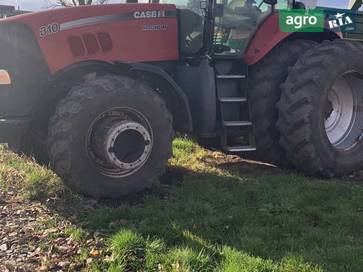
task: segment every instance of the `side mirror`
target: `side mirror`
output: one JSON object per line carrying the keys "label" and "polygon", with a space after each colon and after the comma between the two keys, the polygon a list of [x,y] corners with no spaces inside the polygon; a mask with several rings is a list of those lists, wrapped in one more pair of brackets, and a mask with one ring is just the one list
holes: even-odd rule
{"label": "side mirror", "polygon": [[277,4],[277,0],[263,0],[264,3],[271,5],[276,5]]}

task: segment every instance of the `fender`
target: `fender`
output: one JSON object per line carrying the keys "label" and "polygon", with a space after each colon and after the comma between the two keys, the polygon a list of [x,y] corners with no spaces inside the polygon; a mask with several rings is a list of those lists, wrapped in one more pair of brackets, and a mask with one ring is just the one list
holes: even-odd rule
{"label": "fender", "polygon": [[267,18],[259,27],[257,31],[250,42],[248,46],[244,56],[244,60],[246,64],[251,65],[255,64],[259,61],[281,42],[286,39],[294,37],[298,37],[306,39],[310,39],[320,41],[327,39],[333,39],[342,38],[341,33],[337,33],[332,31],[328,29],[324,29],[324,33],[292,33],[294,32],[289,33],[280,31],[279,24],[279,17],[278,13],[274,13]]}
{"label": "fender", "polygon": [[49,75],[49,78],[43,82],[38,82],[37,87],[38,91],[37,95],[34,91],[25,89],[25,96],[27,91],[31,92],[35,99],[34,103],[28,103],[28,106],[32,108],[28,115],[30,115],[30,119],[36,122],[31,124],[39,126],[43,125],[44,127],[48,125],[49,117],[53,115],[55,109],[58,102],[68,94],[72,87],[96,76],[102,76],[106,74],[115,74],[119,73],[114,64],[100,61],[87,61],[85,62],[75,63],[59,71],[53,75]]}
{"label": "fender", "polygon": [[139,79],[146,82],[160,93],[172,114],[174,119],[173,126],[178,131],[187,133],[193,131],[193,125],[191,112],[189,103],[185,94],[173,79],[162,69],[155,65],[140,63],[130,63],[119,61],[112,64],[106,62],[96,61],[88,61],[74,64],[56,73],[49,85],[44,89],[43,98],[35,108],[42,109],[37,113],[42,115],[49,110],[49,115],[54,108],[57,101],[66,95],[71,87],[81,81],[86,77],[101,76],[104,74],[122,74]]}
{"label": "fender", "polygon": [[193,131],[193,123],[191,111],[188,99],[186,95],[176,82],[171,78],[171,76],[158,66],[144,63],[133,63],[115,62],[122,66],[128,65],[130,67],[129,72],[137,77],[139,76],[147,82],[160,93],[166,103],[168,108],[171,112],[174,118],[173,123],[175,129],[180,132],[189,133]]}

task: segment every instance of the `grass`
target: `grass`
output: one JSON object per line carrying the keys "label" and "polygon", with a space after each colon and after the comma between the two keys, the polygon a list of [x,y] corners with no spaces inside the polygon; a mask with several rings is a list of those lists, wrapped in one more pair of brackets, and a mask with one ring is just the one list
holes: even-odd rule
{"label": "grass", "polygon": [[306,177],[263,165],[227,160],[219,153],[206,151],[190,140],[178,138],[174,142],[174,156],[170,161],[169,173],[164,177],[162,185],[133,198],[116,201],[103,201],[90,208],[85,208],[90,200],[73,194],[64,187],[53,173],[29,160],[20,158],[3,150],[0,151],[0,184],[4,189],[8,186],[19,188],[19,195],[34,201],[39,201],[73,222],[77,227],[66,230],[67,234],[80,241],[84,240],[88,233],[100,232],[107,237],[107,243],[98,262],[89,266],[86,270],[99,271],[160,271],[184,272],[205,271],[223,272],[246,271],[251,272],[340,271],[363,271],[363,187],[359,182],[346,179],[325,181]]}
{"label": "grass", "polygon": [[85,242],[86,236],[87,238],[87,233],[81,228],[74,227],[70,227],[65,229],[65,234],[72,238],[74,240],[80,243]]}

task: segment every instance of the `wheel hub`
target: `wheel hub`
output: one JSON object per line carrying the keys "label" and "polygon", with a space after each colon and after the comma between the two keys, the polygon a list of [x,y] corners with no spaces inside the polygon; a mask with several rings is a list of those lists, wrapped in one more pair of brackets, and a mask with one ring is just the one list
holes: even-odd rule
{"label": "wheel hub", "polygon": [[111,127],[106,135],[104,145],[104,151],[106,151],[106,157],[108,162],[119,168],[127,170],[135,169],[136,168],[143,164],[151,147],[151,138],[146,128],[145,128],[140,124],[130,121],[122,121]]}
{"label": "wheel hub", "polygon": [[337,92],[336,88],[332,88],[328,95],[328,106],[331,110],[329,115],[325,121],[325,126],[328,138],[333,145],[339,143],[347,132],[351,124],[354,114],[354,105],[353,96],[350,89],[345,89],[341,88]]}
{"label": "wheel hub", "polygon": [[91,160],[95,163],[100,172],[111,177],[121,177],[129,175],[141,168],[150,156],[153,142],[151,133],[146,124],[140,121],[129,119],[126,114],[106,114],[99,118],[93,125],[88,140],[89,144],[88,149]]}
{"label": "wheel hub", "polygon": [[324,111],[325,119],[324,123],[326,134],[332,146],[339,150],[346,150],[352,147],[360,141],[358,137],[362,127],[361,122],[362,122],[360,114],[357,110],[359,105],[360,88],[362,87],[362,82],[355,77],[353,73],[345,73],[336,80],[328,93],[327,100]]}

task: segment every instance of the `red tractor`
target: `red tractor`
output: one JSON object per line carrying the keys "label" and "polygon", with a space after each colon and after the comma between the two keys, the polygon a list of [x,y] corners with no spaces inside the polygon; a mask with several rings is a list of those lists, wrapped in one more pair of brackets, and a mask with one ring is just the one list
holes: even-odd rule
{"label": "red tractor", "polygon": [[363,47],[360,43],[341,40],[341,34],[327,28],[322,32],[282,32],[279,27],[279,9],[303,9],[305,4],[293,0],[223,1],[194,2],[185,0],[178,2],[185,8],[178,8],[173,4],[120,4],[57,9],[9,18],[0,22],[0,139],[16,152],[34,155],[40,161],[48,163],[68,186],[79,192],[95,197],[117,197],[139,191],[151,185],[164,170],[167,161],[172,154],[172,142],[175,131],[193,135],[203,142],[214,143],[224,151],[233,153],[251,152],[261,160],[279,165],[292,165],[310,175],[329,177],[347,174],[363,166],[363,115],[362,110]]}

